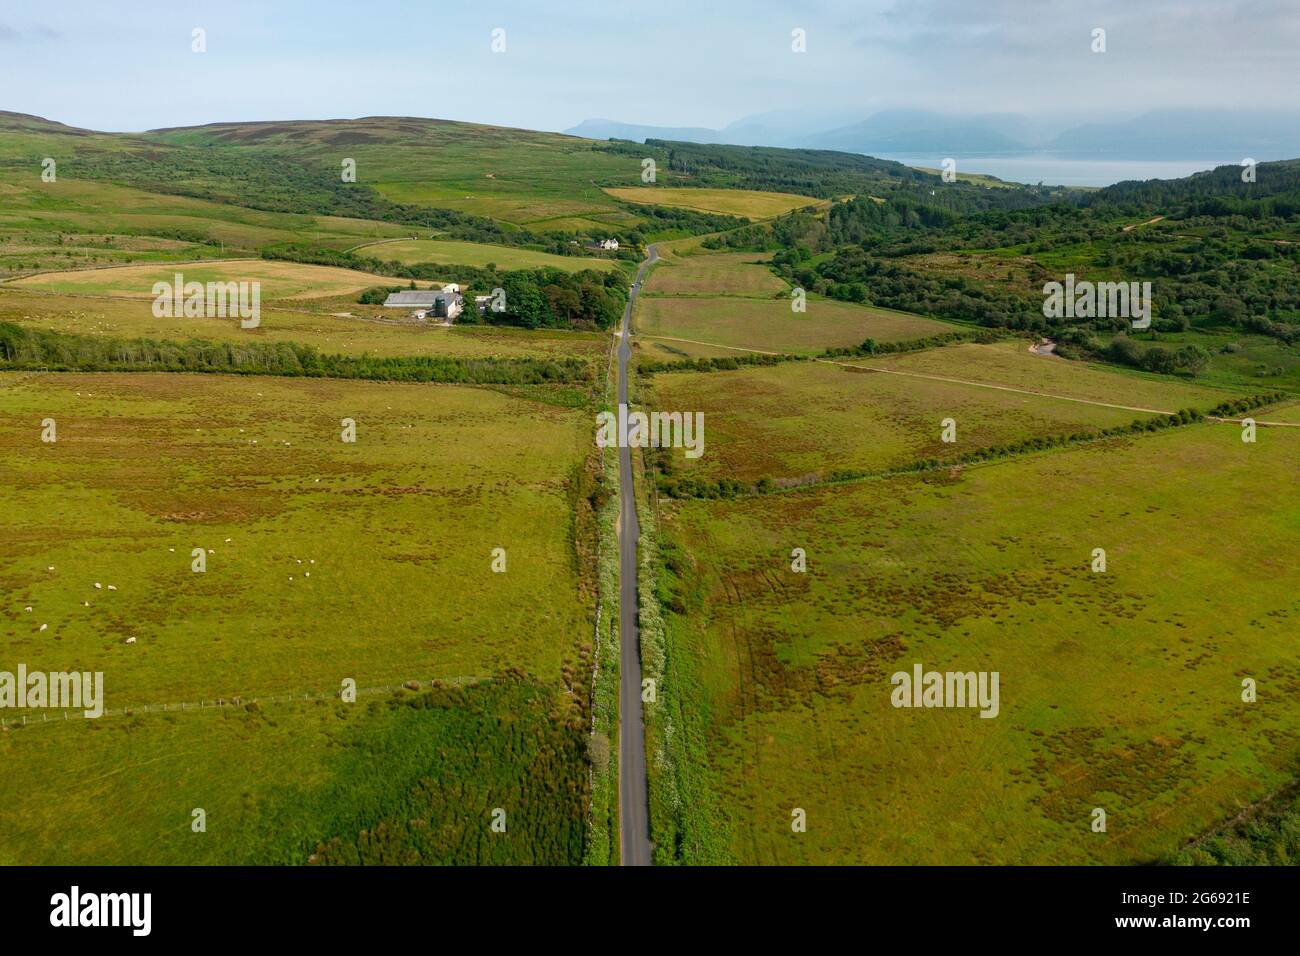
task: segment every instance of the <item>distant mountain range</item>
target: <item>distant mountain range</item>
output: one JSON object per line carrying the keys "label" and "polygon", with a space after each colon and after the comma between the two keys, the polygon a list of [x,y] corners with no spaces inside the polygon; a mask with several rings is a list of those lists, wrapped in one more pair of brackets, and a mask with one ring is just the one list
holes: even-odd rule
{"label": "distant mountain range", "polygon": [[1151,111],[1130,119],[1068,124],[1037,121],[1019,114],[980,114],[961,117],[920,110],[897,109],[878,112],[865,118],[831,112],[775,111],[742,118],[720,129],[651,126],[591,118],[564,132],[591,138],[643,141],[648,138],[733,145],[818,148],[877,155],[937,154],[1001,156],[1040,152],[1076,159],[1193,160],[1238,156],[1271,161],[1300,156],[1300,112],[1171,109]]}

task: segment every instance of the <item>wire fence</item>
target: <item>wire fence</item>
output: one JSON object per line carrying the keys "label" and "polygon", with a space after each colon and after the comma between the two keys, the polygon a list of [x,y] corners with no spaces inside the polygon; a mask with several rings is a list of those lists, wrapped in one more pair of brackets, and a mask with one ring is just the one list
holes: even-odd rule
{"label": "wire fence", "polygon": [[[280,704],[344,699],[344,689],[334,691],[252,696],[238,696],[205,700],[106,708],[99,717],[87,717],[83,710],[42,710],[29,714],[10,716],[0,716],[0,729],[5,730],[59,724],[73,720],[95,720],[107,718],[162,713],[195,712],[226,708],[240,708],[252,704]],[[439,686],[472,686],[490,679],[476,676],[458,676],[424,681],[411,680],[397,684],[380,685],[356,689],[356,698],[406,690],[414,691]]]}

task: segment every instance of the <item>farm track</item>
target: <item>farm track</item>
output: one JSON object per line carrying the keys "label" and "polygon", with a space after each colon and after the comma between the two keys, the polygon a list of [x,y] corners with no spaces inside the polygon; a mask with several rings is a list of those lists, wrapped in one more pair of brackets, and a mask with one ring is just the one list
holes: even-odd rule
{"label": "farm track", "polygon": [[1177,413],[1172,411],[1109,403],[1039,391],[921,373],[897,370],[822,359],[815,361],[866,371],[897,375],[1023,394],[1108,408],[1146,413],[1170,415]]}
{"label": "farm track", "polygon": [[722,345],[683,338],[658,335],[648,335],[644,338],[653,341],[669,341],[700,345],[708,347],[738,351],[755,354],[772,355],[777,355],[781,353],[754,349]]}
{"label": "farm track", "polygon": [[343,250],[344,254],[350,253],[360,249],[372,246],[390,243],[410,241],[418,238],[414,236],[376,240],[365,242]]}

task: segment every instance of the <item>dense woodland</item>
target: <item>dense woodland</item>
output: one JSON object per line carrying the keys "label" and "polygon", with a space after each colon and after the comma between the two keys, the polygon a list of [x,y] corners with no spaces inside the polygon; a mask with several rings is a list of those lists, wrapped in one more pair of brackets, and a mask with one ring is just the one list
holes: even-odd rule
{"label": "dense woodland", "polygon": [[[1125,317],[1049,319],[1043,316],[1043,285],[1072,272],[1085,279],[1152,282],[1154,332],[1221,329],[1268,335],[1288,345],[1300,342],[1300,162],[1259,164],[1254,182],[1243,182],[1240,168],[1228,167],[1180,180],[1127,183],[1029,208],[992,210],[968,215],[915,198],[858,198],[834,203],[825,215],[803,211],[705,240],[706,247],[776,250],[772,267],[792,284],[841,300],[912,311],[985,326],[1037,332],[1057,338],[1063,355],[1097,357],[1153,371],[1199,372],[1210,358],[1202,347],[1142,347],[1124,337],[1130,325]],[[947,255],[939,268],[928,257]]]}
{"label": "dense woodland", "polygon": [[675,186],[721,187],[795,193],[823,198],[840,198],[848,196],[929,199],[931,206],[969,213],[988,209],[1025,207],[1044,203],[1046,195],[1031,187],[992,188],[964,181],[943,185],[939,176],[893,162],[858,154],[823,150],[702,144],[651,139],[642,144],[614,140],[606,149],[631,157],[655,159],[661,169],[678,176],[671,183]]}

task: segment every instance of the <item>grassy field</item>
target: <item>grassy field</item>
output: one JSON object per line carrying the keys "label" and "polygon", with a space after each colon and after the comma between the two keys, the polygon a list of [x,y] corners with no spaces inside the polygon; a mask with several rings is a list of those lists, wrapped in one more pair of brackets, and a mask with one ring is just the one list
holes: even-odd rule
{"label": "grassy field", "polygon": [[762,219],[778,216],[795,209],[817,204],[822,201],[815,198],[788,193],[766,192],[739,189],[679,188],[655,185],[612,188],[605,188],[608,194],[626,202],[688,209],[754,219]]}
{"label": "grassy field", "polygon": [[787,283],[770,271],[765,262],[772,257],[770,253],[718,253],[671,257],[655,266],[644,286],[644,295],[687,295],[761,297],[772,297],[790,291]]}
{"label": "grassy field", "polygon": [[[582,486],[591,433],[589,415],[485,389],[186,375],[7,375],[0,376],[0,466],[8,476],[0,518],[0,576],[7,598],[0,619],[5,661],[38,669],[103,671],[107,708],[337,692],[344,677],[365,688],[442,678],[532,674],[539,689],[485,698],[462,713],[380,714],[364,723],[337,713],[342,704],[269,705],[262,713],[149,714],[13,730],[0,735],[6,761],[21,760],[25,771],[0,786],[5,832],[24,835],[3,845],[10,862],[241,861],[251,856],[304,861],[303,849],[336,834],[355,843],[358,831],[400,811],[406,788],[456,765],[467,799],[511,778],[535,815],[547,789],[561,788],[581,803],[586,766],[554,716],[574,706],[562,692],[564,675],[578,671],[592,616],[591,527]],[[192,806],[219,807],[227,839],[181,845]],[[518,860],[575,860],[569,829],[550,827],[549,842],[522,849]],[[419,759],[435,741],[366,757],[370,746],[448,725],[436,760]],[[356,767],[406,759],[393,790],[357,784]],[[440,849],[444,859],[494,859],[476,831]],[[470,774],[464,767],[493,746],[510,750],[501,776]],[[339,819],[328,787],[349,791],[355,818]],[[540,748],[550,754],[545,782],[526,775]],[[58,442],[41,443],[39,422],[56,420]],[[507,550],[507,573],[492,573],[493,547]],[[342,418],[356,420],[357,442],[340,441]],[[190,570],[195,547],[205,550],[206,572]],[[69,832],[68,815],[100,824]],[[283,840],[264,839],[288,820]]]}
{"label": "grassy field", "polygon": [[[793,313],[789,298],[767,299],[672,297],[638,298],[636,323],[638,334],[647,338],[676,338],[714,345],[774,352],[810,355],[817,354],[827,348],[857,346],[869,337],[885,343],[954,331],[954,326],[910,314],[821,299],[808,299],[806,313]],[[689,344],[673,343],[689,351]]]}
{"label": "grassy field", "polygon": [[[957,479],[897,479],[723,502],[660,502],[658,520],[669,568],[658,591],[670,607],[667,667],[655,713],[656,748],[670,725],[669,759],[653,762],[656,838],[662,859],[759,863],[1124,863],[1158,858],[1291,778],[1300,749],[1299,653],[1291,637],[1300,612],[1293,555],[1300,546],[1300,505],[1277,491],[1292,484],[1300,433],[1271,429],[1259,445],[1243,445],[1233,427],[1205,424],[970,468]],[[972,710],[894,709],[889,675],[919,662],[927,669],[999,672],[1000,714],[983,720]],[[1259,682],[1258,702],[1242,703],[1241,683],[1248,675]],[[808,573],[789,569],[793,547],[807,549]],[[1108,551],[1107,573],[1090,572],[1092,548]],[[791,832],[792,809],[807,811],[807,833]],[[1089,829],[1094,806],[1107,812],[1106,833]]]}
{"label": "grassy field", "polygon": [[1018,339],[990,344],[962,344],[915,352],[846,361],[865,366],[912,374],[948,377],[1087,400],[1171,412],[1186,407],[1205,409],[1241,394],[1241,390],[1215,383],[1133,371],[1113,366],[1084,363],[1030,353],[1027,341]]}
{"label": "grassy field", "polygon": [[261,300],[304,299],[323,298],[347,294],[385,283],[404,284],[404,280],[390,279],[355,270],[291,262],[256,259],[245,259],[206,263],[180,263],[164,266],[155,264],[47,273],[14,280],[8,285],[18,288],[50,292],[154,298],[152,287],[155,282],[173,283],[175,274],[182,273],[184,283],[245,281],[261,283]]}
{"label": "grassy field", "polygon": [[[7,865],[168,864],[575,864],[581,859],[585,792],[584,735],[573,723],[553,719],[567,704],[554,689],[505,678],[471,687],[364,695],[355,702],[259,703],[90,721],[61,721],[0,733],[0,754],[26,771],[0,780],[6,838],[0,845],[0,861]],[[492,812],[506,810],[507,832],[491,833]],[[191,830],[194,809],[204,810],[206,832]],[[68,828],[69,812],[83,825]]]}
{"label": "grassy field", "polygon": [[43,294],[0,286],[0,320],[82,335],[185,340],[192,338],[223,342],[293,342],[311,345],[326,354],[393,356],[447,355],[465,357],[602,357],[608,349],[608,337],[602,334],[559,330],[526,330],[508,327],[456,325],[451,328],[395,321],[404,311],[357,305],[353,298],[303,302],[315,308],[338,308],[339,314],[288,308],[263,308],[257,329],[242,329],[236,319],[208,317],[155,318],[149,301],[116,297]]}
{"label": "grassy field", "polygon": [[906,313],[815,297],[807,298],[805,312],[793,312],[790,286],[767,267],[767,253],[704,253],[688,242],[664,243],[663,260],[655,266],[645,285],[645,295],[639,297],[635,322],[643,357],[664,360],[683,357],[713,357],[734,349],[812,355],[828,348],[858,346],[867,338],[889,342],[954,331],[954,326]]}
{"label": "grassy field", "polygon": [[[767,476],[775,480],[826,476],[837,469],[876,471],[906,467],[922,459],[948,460],[970,451],[1039,436],[1064,435],[1121,425],[1149,415],[1134,411],[927,378],[866,372],[824,362],[795,362],[723,372],[680,372],[657,374],[646,387],[645,405],[655,410],[703,412],[705,423],[705,452],[692,461],[679,450],[671,452],[677,474],[754,481]],[[1223,399],[1218,391],[1189,388],[1173,382],[1162,392],[1160,383],[1143,383],[1142,400],[1174,411],[1185,406],[1211,407]],[[1126,385],[1127,376],[1097,371],[1073,390],[1061,382],[1043,381],[1063,394],[1087,398],[1091,392],[1111,389],[1111,396]],[[956,443],[941,442],[942,421],[950,417],[957,423]],[[976,377],[975,363],[952,363],[953,375],[961,368]],[[923,353],[942,359],[959,346]]]}
{"label": "grassy field", "polygon": [[373,257],[386,262],[393,261],[405,264],[428,263],[464,265],[482,268],[494,263],[501,270],[553,268],[574,272],[590,269],[605,271],[619,267],[613,259],[595,257],[563,256],[515,247],[448,240],[405,240],[371,245],[356,250],[358,255]]}
{"label": "grassy field", "polygon": [[1259,417],[1269,420],[1296,424],[1300,424],[1300,404],[1290,404],[1277,409],[1268,410],[1267,414],[1258,416]]}
{"label": "grassy field", "polygon": [[28,180],[13,175],[0,185],[0,277],[45,269],[249,255],[267,245],[289,241],[308,242],[331,248],[345,248],[366,240],[408,235],[410,228],[376,221],[262,211],[182,196],[160,194],[112,183],[77,179],[75,165],[63,167],[56,183],[41,183],[38,168]]}

